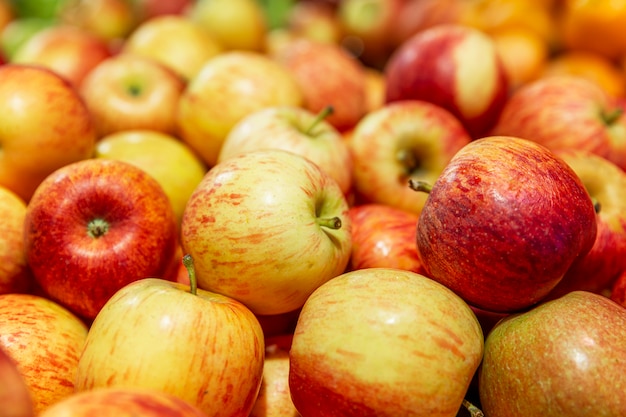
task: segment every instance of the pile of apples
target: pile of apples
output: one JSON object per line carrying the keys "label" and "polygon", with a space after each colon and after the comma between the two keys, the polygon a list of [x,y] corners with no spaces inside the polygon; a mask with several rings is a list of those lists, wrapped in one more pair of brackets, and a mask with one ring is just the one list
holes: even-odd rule
{"label": "pile of apples", "polygon": [[586,2],[561,0],[0,0],[0,417],[167,416],[189,417],[438,416],[443,417],[626,416],[626,107],[626,0]]}

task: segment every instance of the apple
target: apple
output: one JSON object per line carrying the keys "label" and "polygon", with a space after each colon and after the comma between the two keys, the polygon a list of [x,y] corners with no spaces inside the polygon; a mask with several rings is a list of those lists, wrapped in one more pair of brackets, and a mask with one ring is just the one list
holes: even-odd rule
{"label": "apple", "polygon": [[408,180],[412,178],[433,183],[455,153],[471,141],[471,137],[458,119],[445,109],[427,101],[413,100],[404,100],[385,104],[382,108],[368,113],[358,123],[347,141],[351,150],[354,164],[353,181],[355,191],[364,202],[384,204],[403,210],[419,214],[426,200],[427,195],[413,192],[408,186]]}
{"label": "apple", "polygon": [[576,259],[586,255],[593,246],[597,231],[596,214],[593,203],[581,180],[568,164],[548,149],[532,141],[515,137],[491,136],[475,140],[461,149],[451,160],[434,184],[411,184],[416,190],[431,188],[417,224],[417,246],[419,255],[428,276],[452,289],[471,305],[485,310],[497,312],[511,312],[527,308],[542,300],[561,280]]}
{"label": "apple", "polygon": [[1,294],[0,299],[0,347],[15,363],[26,384],[32,400],[32,406],[36,415],[53,404],[72,394],[74,390],[74,378],[80,355],[87,337],[88,329],[85,323],[61,305],[46,298],[30,294]]}
{"label": "apple", "polygon": [[593,247],[585,256],[577,259],[568,270],[563,278],[550,294],[550,298],[556,298],[574,290],[582,290],[598,293],[610,290],[617,277],[626,270],[626,172],[604,158],[592,153],[571,149],[556,152],[578,175],[597,207],[597,234]]}
{"label": "apple", "polygon": [[29,389],[24,378],[18,369],[15,361],[7,354],[3,348],[0,348],[0,417],[35,417],[33,404]]}
{"label": "apple", "polygon": [[142,388],[122,387],[94,389],[90,391],[76,393],[50,407],[41,413],[38,417],[90,417],[96,415],[100,417],[133,417],[137,416],[152,417],[207,417],[200,409],[177,397],[158,390]]}
{"label": "apple", "polygon": [[224,48],[220,43],[203,28],[189,19],[181,15],[161,15],[144,21],[131,33],[125,39],[121,47],[121,53],[131,53],[153,59],[173,70],[187,82],[195,77],[206,61],[222,53]]}
{"label": "apple", "polygon": [[79,392],[108,387],[131,387],[156,389],[182,399],[197,407],[208,416],[248,416],[259,391],[263,375],[264,339],[260,324],[249,309],[233,299],[197,288],[192,256],[185,255],[185,263],[190,272],[190,286],[155,278],[145,278],[126,285],[113,295],[96,317],[90,329],[76,372],[76,388]]}
{"label": "apple", "polygon": [[486,339],[484,357],[479,373],[479,390],[482,409],[486,416],[528,417],[535,416],[620,416],[626,414],[626,397],[616,394],[616,389],[626,386],[626,347],[623,342],[626,337],[626,310],[604,296],[584,291],[574,291],[554,300],[540,304],[527,312],[510,316],[497,324]]}
{"label": "apple", "polygon": [[353,127],[365,114],[367,110],[367,102],[365,66],[340,45],[301,38],[288,43],[271,55],[275,60],[283,65],[293,76],[297,82],[303,94],[304,100],[303,107],[316,114],[329,105],[333,107],[334,111],[326,120],[340,131],[344,131]]}
{"label": "apple", "polygon": [[0,122],[3,128],[0,134],[2,153],[0,160],[0,185],[10,189],[27,202],[36,188],[43,179],[55,170],[65,165],[88,158],[93,154],[96,138],[95,131],[90,114],[80,96],[71,85],[60,76],[48,69],[18,64],[5,64],[0,67]]}
{"label": "apple", "polygon": [[20,18],[16,17],[1,28],[0,35],[0,48],[2,52],[2,56],[5,61],[10,61],[17,50],[32,36],[43,29],[56,25],[58,23],[53,19],[48,19],[32,17],[30,18]]}
{"label": "apple", "polygon": [[157,17],[165,15],[184,15],[188,9],[192,6],[194,0],[170,0],[166,1],[160,0],[132,0],[136,9],[141,22]]}
{"label": "apple", "polygon": [[265,315],[280,314],[299,309],[316,287],[345,271],[351,252],[351,224],[348,215],[348,203],[337,182],[311,161],[294,153],[277,149],[269,149],[243,153],[221,162],[210,169],[189,199],[182,220],[181,241],[184,252],[192,255],[196,263],[199,288],[223,294],[241,301],[256,314]]}
{"label": "apple", "polygon": [[592,152],[605,158],[622,168],[626,169],[626,117],[623,105],[611,99],[605,91],[592,82],[581,77],[564,75],[560,76],[555,75],[536,80],[517,89],[508,100],[493,131],[497,135],[511,135],[535,141],[554,151],[561,149],[574,149]]}
{"label": "apple", "polygon": [[306,1],[294,1],[287,10],[284,24],[277,27],[285,29],[296,37],[302,37],[328,43],[339,44],[345,35],[345,32],[338,18],[335,7],[324,2]]}
{"label": "apple", "polygon": [[57,14],[59,19],[66,24],[84,29],[92,33],[112,45],[118,41],[123,41],[132,31],[138,23],[139,18],[131,1],[127,0],[78,0],[68,1],[65,6],[61,8]]}
{"label": "apple", "polygon": [[169,199],[173,209],[177,225],[180,225],[185,207],[191,195],[204,176],[207,170],[200,159],[189,147],[174,136],[152,130],[125,130],[102,137],[96,145],[95,154],[96,158],[121,160],[132,164],[144,170],[158,181]]}
{"label": "apple", "polygon": [[302,417],[339,415],[346,416],[418,416],[433,415],[454,417],[460,409],[472,378],[478,367],[483,353],[483,336],[480,325],[470,307],[448,288],[420,274],[391,268],[369,268],[345,273],[320,286],[307,300],[302,309],[293,337],[290,354],[289,386],[293,402]]}
{"label": "apple", "polygon": [[16,18],[31,18],[52,19],[56,18],[60,10],[68,4],[70,0],[9,0]]}
{"label": "apple", "polygon": [[26,213],[26,202],[7,188],[0,186],[0,294],[13,293],[24,293],[29,292],[32,287],[32,277],[26,260],[26,256],[24,247],[23,226]]}
{"label": "apple", "polygon": [[185,81],[174,71],[154,60],[138,55],[126,53],[113,56],[99,63],[84,79],[79,90],[91,114],[99,138],[116,132],[139,129],[148,129],[175,136],[177,129],[176,114],[178,102],[186,85]]}
{"label": "apple", "polygon": [[36,280],[47,295],[82,317],[92,320],[108,299],[124,285],[145,277],[174,278],[165,276],[165,271],[172,270],[178,237],[174,214],[171,203],[158,181],[137,166],[121,161],[96,158],[69,164],[53,172],[39,185],[27,207],[24,228],[26,258]]}
{"label": "apple", "polygon": [[415,213],[402,210],[387,205],[370,203],[351,206],[349,212],[352,225],[352,251],[350,265],[351,270],[379,267],[394,268],[406,270],[422,274],[426,274],[419,258],[416,246],[416,233],[419,216]]}
{"label": "apple", "polygon": [[231,51],[222,53],[206,62],[198,73],[188,84],[180,99],[177,115],[179,135],[202,159],[209,168],[216,164],[223,141],[235,124],[249,114],[267,107],[284,105],[300,107],[303,102],[303,94],[294,76],[288,69],[265,54],[247,51]]}
{"label": "apple", "polygon": [[329,106],[316,115],[305,108],[293,106],[270,106],[251,113],[246,116],[233,126],[222,143],[217,161],[218,163],[240,153],[263,149],[280,149],[293,152],[307,158],[316,164],[336,181],[344,194],[348,193],[352,185],[352,158],[349,147],[340,132],[326,120],[334,111]]}
{"label": "apple", "polygon": [[610,299],[623,306],[626,307],[626,271],[623,271],[615,280],[612,287],[607,295]]}
{"label": "apple", "polygon": [[72,85],[78,88],[87,74],[102,61],[110,57],[113,53],[108,44],[102,39],[86,30],[73,26],[57,24],[39,31],[33,35],[17,49],[9,61],[15,64],[25,64],[40,65],[50,69],[67,79]]}
{"label": "apple", "polygon": [[412,99],[429,101],[448,110],[460,120],[473,138],[477,138],[487,135],[496,122],[508,98],[509,85],[505,70],[497,52],[494,41],[486,34],[472,27],[451,23],[438,25],[420,31],[403,42],[391,55],[384,68],[387,83],[386,96],[387,102]]}

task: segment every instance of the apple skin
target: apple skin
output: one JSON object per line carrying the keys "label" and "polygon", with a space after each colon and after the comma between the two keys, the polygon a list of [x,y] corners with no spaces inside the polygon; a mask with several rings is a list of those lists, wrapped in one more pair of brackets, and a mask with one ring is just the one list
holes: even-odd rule
{"label": "apple skin", "polygon": [[119,289],[130,282],[150,276],[166,278],[163,274],[172,268],[178,237],[174,214],[170,201],[157,180],[138,167],[119,160],[89,159],[62,167],[47,177],[36,190],[28,206],[24,223],[25,249],[28,263],[36,280],[46,294],[82,317],[93,319],[108,299]]}
{"label": "apple skin", "polygon": [[608,295],[610,299],[623,306],[626,307],[626,271],[623,271],[617,278],[614,282],[612,287]]}
{"label": "apple skin", "polygon": [[599,204],[599,210],[596,221],[597,225],[597,235],[593,246],[587,254],[574,262],[558,285],[549,294],[549,298],[557,298],[569,292],[576,290],[583,290],[596,293],[603,293],[610,290],[618,276],[626,270],[626,172],[608,160],[593,153],[571,149],[556,152],[576,173],[582,181],[593,200]]}
{"label": "apple skin", "polygon": [[57,13],[57,18],[63,23],[83,29],[106,41],[112,45],[116,42],[127,37],[134,29],[138,23],[139,17],[131,1],[125,0],[80,0],[78,1],[67,1],[63,7],[61,7]]}
{"label": "apple skin", "polygon": [[355,192],[361,201],[388,205],[403,210],[419,214],[427,198],[426,194],[413,192],[408,186],[408,180],[412,178],[433,183],[456,152],[469,143],[472,139],[459,120],[446,110],[430,102],[417,100],[404,100],[386,104],[378,110],[370,112],[361,119],[347,139],[352,154],[353,164],[353,180]]}
{"label": "apple skin", "polygon": [[468,305],[448,288],[426,277],[412,272],[388,268],[369,268],[345,273],[322,285],[307,299],[297,324],[290,351],[290,365],[289,384],[294,405],[303,417],[316,416],[456,416],[483,353],[483,336],[479,323]]}
{"label": "apple skin", "polygon": [[532,141],[513,137],[492,136],[476,140],[467,145],[455,155],[434,184],[419,218],[417,229],[417,246],[420,258],[429,276],[449,287],[472,305],[485,310],[497,312],[510,312],[526,308],[540,301],[558,284],[574,261],[589,252],[596,238],[597,228],[594,206],[583,184],[572,168],[548,149]]}
{"label": "apple skin", "polygon": [[19,371],[15,362],[5,351],[4,348],[0,348],[0,417],[35,417],[33,404],[29,389],[24,378]]}
{"label": "apple skin", "polygon": [[526,312],[510,316],[497,324],[486,338],[484,357],[479,373],[479,390],[482,409],[487,416],[500,417],[569,416],[573,417],[597,415],[608,416],[621,416],[626,414],[626,397],[615,394],[626,388],[626,347],[623,342],[626,337],[626,309],[603,296],[585,291],[574,291],[558,299],[543,303]]}
{"label": "apple skin", "polygon": [[271,106],[252,113],[246,116],[241,120],[230,130],[221,147],[218,157],[218,163],[239,153],[262,149],[281,149],[295,153],[305,157],[315,163],[336,181],[344,194],[348,193],[352,186],[352,158],[349,147],[340,132],[325,119],[317,121],[319,115],[301,107],[287,106]]}
{"label": "apple skin", "polygon": [[88,329],[85,323],[64,307],[46,298],[29,294],[0,294],[0,347],[15,363],[27,386],[31,396],[34,413],[38,414],[46,408],[70,395],[74,392],[74,378],[80,355],[87,337]]}
{"label": "apple skin", "polygon": [[183,250],[194,258],[198,277],[198,287],[234,298],[242,302],[256,314],[267,315],[280,314],[300,308],[312,291],[326,281],[344,272],[351,253],[351,224],[348,215],[348,204],[338,184],[315,164],[302,156],[282,150],[269,149],[247,152],[221,162],[209,171],[190,198],[183,215],[181,235]]}
{"label": "apple skin", "polygon": [[0,184],[12,190],[28,203],[35,189],[44,178],[55,170],[65,165],[91,157],[95,146],[96,136],[90,114],[80,96],[68,82],[57,74],[46,68],[14,64],[0,65],[0,121],[4,127],[0,136],[0,143],[3,151],[0,160]]}
{"label": "apple skin", "polygon": [[539,79],[517,89],[508,100],[492,133],[496,135],[511,135],[535,141],[554,151],[572,149],[590,152],[603,157],[624,169],[626,168],[626,117],[623,113],[623,105],[613,100],[597,85],[581,77],[562,75],[556,75]]}
{"label": "apple skin", "polygon": [[487,135],[495,124],[508,97],[509,85],[504,67],[497,53],[493,40],[479,30],[459,24],[441,24],[420,31],[403,42],[391,55],[384,68],[387,83],[386,98],[387,102],[412,99],[429,101],[448,110],[460,120],[473,138],[477,138]]}
{"label": "apple skin", "polygon": [[13,293],[24,293],[29,292],[32,286],[33,280],[30,270],[27,264],[24,246],[23,226],[26,213],[26,203],[18,196],[7,188],[0,186],[0,294]]}
{"label": "apple skin", "polygon": [[401,210],[387,205],[369,203],[350,207],[349,214],[352,225],[352,251],[349,269],[353,270],[377,267],[394,268],[406,270],[421,274],[425,274],[416,246],[416,233],[419,216],[414,213]]}
{"label": "apple skin", "polygon": [[96,317],[90,329],[76,372],[76,390],[79,392],[108,387],[132,387],[156,389],[182,399],[197,407],[207,415],[242,417],[248,416],[260,388],[263,373],[264,339],[261,327],[252,312],[239,302],[224,296],[199,289],[192,293],[189,286],[156,278],[145,278],[127,285],[114,294]]}

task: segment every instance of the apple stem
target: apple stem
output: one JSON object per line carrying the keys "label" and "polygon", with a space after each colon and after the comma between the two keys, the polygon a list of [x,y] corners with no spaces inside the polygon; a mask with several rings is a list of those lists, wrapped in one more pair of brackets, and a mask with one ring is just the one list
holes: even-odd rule
{"label": "apple stem", "polygon": [[319,226],[337,230],[341,228],[342,224],[342,220],[338,217],[334,217],[332,218],[317,218],[316,220]]}
{"label": "apple stem", "polygon": [[617,121],[622,115],[624,111],[625,110],[620,107],[617,108],[607,113],[603,113],[603,119],[606,125],[610,125]]}
{"label": "apple stem", "polygon": [[101,237],[107,233],[109,229],[109,223],[105,220],[101,218],[95,218],[88,223],[87,228],[87,232],[89,236],[93,238],[97,238]]}
{"label": "apple stem", "polygon": [[183,264],[187,270],[189,278],[190,284],[190,293],[193,295],[197,295],[197,282],[193,260],[192,256],[189,254],[185,254],[182,259]]}
{"label": "apple stem", "polygon": [[330,105],[324,107],[316,116],[312,123],[311,124],[304,132],[304,134],[309,135],[311,135],[316,126],[323,120],[324,120],[330,115],[334,112],[334,107]]}
{"label": "apple stem", "polygon": [[484,413],[481,410],[466,399],[463,399],[462,405],[466,408],[469,413],[471,417],[484,417]]}
{"label": "apple stem", "polygon": [[432,190],[432,184],[429,183],[424,181],[419,180],[409,179],[409,187],[415,191],[430,193]]}
{"label": "apple stem", "polygon": [[591,198],[593,204],[594,210],[596,214],[600,212],[601,210],[601,204],[595,197],[591,197]]}

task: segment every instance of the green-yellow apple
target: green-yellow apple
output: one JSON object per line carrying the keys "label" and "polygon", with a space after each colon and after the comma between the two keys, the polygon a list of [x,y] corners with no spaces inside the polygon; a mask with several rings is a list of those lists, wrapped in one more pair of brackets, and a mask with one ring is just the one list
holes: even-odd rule
{"label": "green-yellow apple", "polygon": [[434,182],[455,153],[470,142],[471,138],[459,120],[446,110],[430,102],[414,100],[406,100],[386,104],[378,110],[371,111],[360,120],[347,140],[353,156],[354,188],[360,199],[365,202],[383,204],[414,213],[419,214],[426,200],[426,194],[413,192],[408,186],[409,179]]}
{"label": "green-yellow apple", "polygon": [[331,124],[324,119],[332,114],[332,108],[323,109],[319,114],[315,114],[305,108],[292,106],[270,106],[251,113],[238,122],[229,132],[222,145],[218,157],[218,163],[240,153],[261,149],[281,149],[295,153],[307,158],[316,164],[337,181],[344,194],[348,194],[352,186],[352,157],[348,146],[341,133]]}
{"label": "green-yellow apple", "polygon": [[526,312],[510,316],[499,322],[486,337],[484,357],[479,373],[479,389],[481,405],[485,415],[491,417],[561,417],[607,416],[616,417],[626,415],[626,396],[622,395],[626,387],[626,309],[601,295],[583,291],[574,291],[554,300],[543,303]]}
{"label": "green-yellow apple", "polygon": [[101,62],[110,57],[113,53],[106,41],[87,31],[73,26],[59,24],[40,30],[19,47],[13,55],[10,62],[17,64],[24,64],[39,65],[50,69],[67,79],[72,85],[78,88],[87,74]]}
{"label": "green-yellow apple", "polygon": [[182,399],[197,407],[208,416],[228,416],[247,417],[254,404],[262,381],[264,355],[264,338],[260,324],[249,309],[236,300],[195,287],[196,280],[193,274],[193,259],[186,255],[185,262],[189,263],[191,287],[157,278],[145,278],[123,287],[108,301],[92,323],[76,372],[76,391],[85,391],[106,387],[137,387],[157,389]]}
{"label": "green-yellow apple", "polygon": [[12,358],[25,381],[31,396],[35,413],[38,414],[51,405],[74,393],[74,379],[80,355],[87,337],[88,329],[85,323],[64,307],[46,298],[29,294],[2,294],[0,298],[0,347]]}
{"label": "green-yellow apple", "polygon": [[24,43],[32,36],[41,30],[56,25],[57,23],[55,19],[33,18],[15,18],[9,21],[2,29],[0,33],[0,48],[2,52],[2,56],[6,61],[10,61],[13,56],[23,43]]}
{"label": "green-yellow apple", "polygon": [[96,145],[95,157],[125,161],[145,170],[157,180],[167,195],[172,205],[176,219],[177,224],[180,225],[185,207],[191,195],[204,176],[207,170],[200,159],[185,143],[170,135],[150,130],[127,130],[108,135],[100,139]]}
{"label": "green-yellow apple", "polygon": [[154,60],[130,53],[126,53],[113,56],[101,62],[91,70],[84,79],[79,90],[91,114],[99,138],[117,132],[138,129],[149,129],[171,135],[176,134],[176,114],[178,103],[186,84],[176,72]]}
{"label": "green-yellow apple", "polygon": [[348,215],[348,203],[337,182],[314,163],[299,155],[278,149],[252,151],[237,155],[218,164],[209,170],[188,201],[182,220],[181,241],[184,252],[192,255],[196,261],[199,287],[232,297],[244,303],[256,314],[269,315],[285,313],[300,308],[306,299],[319,285],[344,272],[351,252],[351,224]]}
{"label": "green-yellow apple", "polygon": [[121,387],[104,388],[83,392],[78,392],[57,403],[40,413],[38,417],[138,417],[208,417],[201,410],[182,399],[159,390],[143,388]]}
{"label": "green-yellow apple", "polygon": [[177,226],[172,206],[159,182],[141,168],[123,161],[95,158],[67,165],[53,172],[39,185],[27,207],[24,224],[25,250],[28,263],[38,284],[47,295],[84,318],[93,319],[108,299],[124,285],[142,278],[153,277],[173,279],[165,274],[173,270],[178,240]]}
{"label": "green-yellow apple", "polygon": [[7,188],[0,186],[0,294],[29,292],[32,286],[32,277],[27,264],[24,246],[23,226],[26,213],[26,202]]}
{"label": "green-yellow apple", "polygon": [[247,51],[232,51],[222,53],[206,62],[198,73],[188,84],[179,102],[178,116],[179,136],[196,151],[210,168],[216,163],[222,143],[232,127],[244,117],[253,112],[271,106],[285,105],[290,106],[301,106],[303,102],[303,94],[296,80],[286,67],[264,54]]}
{"label": "green-yellow apple", "polygon": [[17,367],[17,363],[0,346],[0,417],[35,417],[33,404],[29,388],[24,378]]}
{"label": "green-yellow apple", "polygon": [[432,186],[417,225],[417,249],[428,276],[446,285],[475,307],[494,312],[511,312],[527,308],[540,301],[556,286],[576,259],[588,253],[594,244],[597,232],[596,214],[593,202],[579,177],[567,163],[548,149],[532,141],[514,137],[492,136],[475,140],[458,151]]}
{"label": "green-yellow apple", "polygon": [[173,70],[186,81],[192,79],[202,67],[206,61],[222,53],[224,48],[210,33],[191,20],[180,15],[165,15],[155,17],[142,22],[124,41],[121,48],[121,53],[132,53],[153,59]]}
{"label": "green-yellow apple", "polygon": [[447,109],[459,119],[473,138],[478,138],[488,134],[497,121],[501,111],[508,98],[509,84],[504,67],[498,54],[493,39],[478,29],[464,25],[451,23],[438,25],[419,31],[403,42],[386,61],[384,69],[387,83],[386,96],[387,102],[411,99],[428,101]]}
{"label": "green-yellow apple", "polygon": [[96,138],[95,129],[88,109],[75,89],[60,76],[48,69],[18,64],[6,64],[0,67],[0,122],[3,127],[0,133],[0,184],[10,189],[28,203],[35,189],[44,178],[55,170],[68,164],[88,158],[93,154]]}
{"label": "green-yellow apple", "polygon": [[301,416],[428,416],[453,417],[457,415],[483,354],[483,334],[475,315],[467,304],[448,288],[420,274],[391,268],[368,268],[342,274],[319,287],[307,300],[301,312],[295,331],[290,351],[289,387],[293,401]]}

